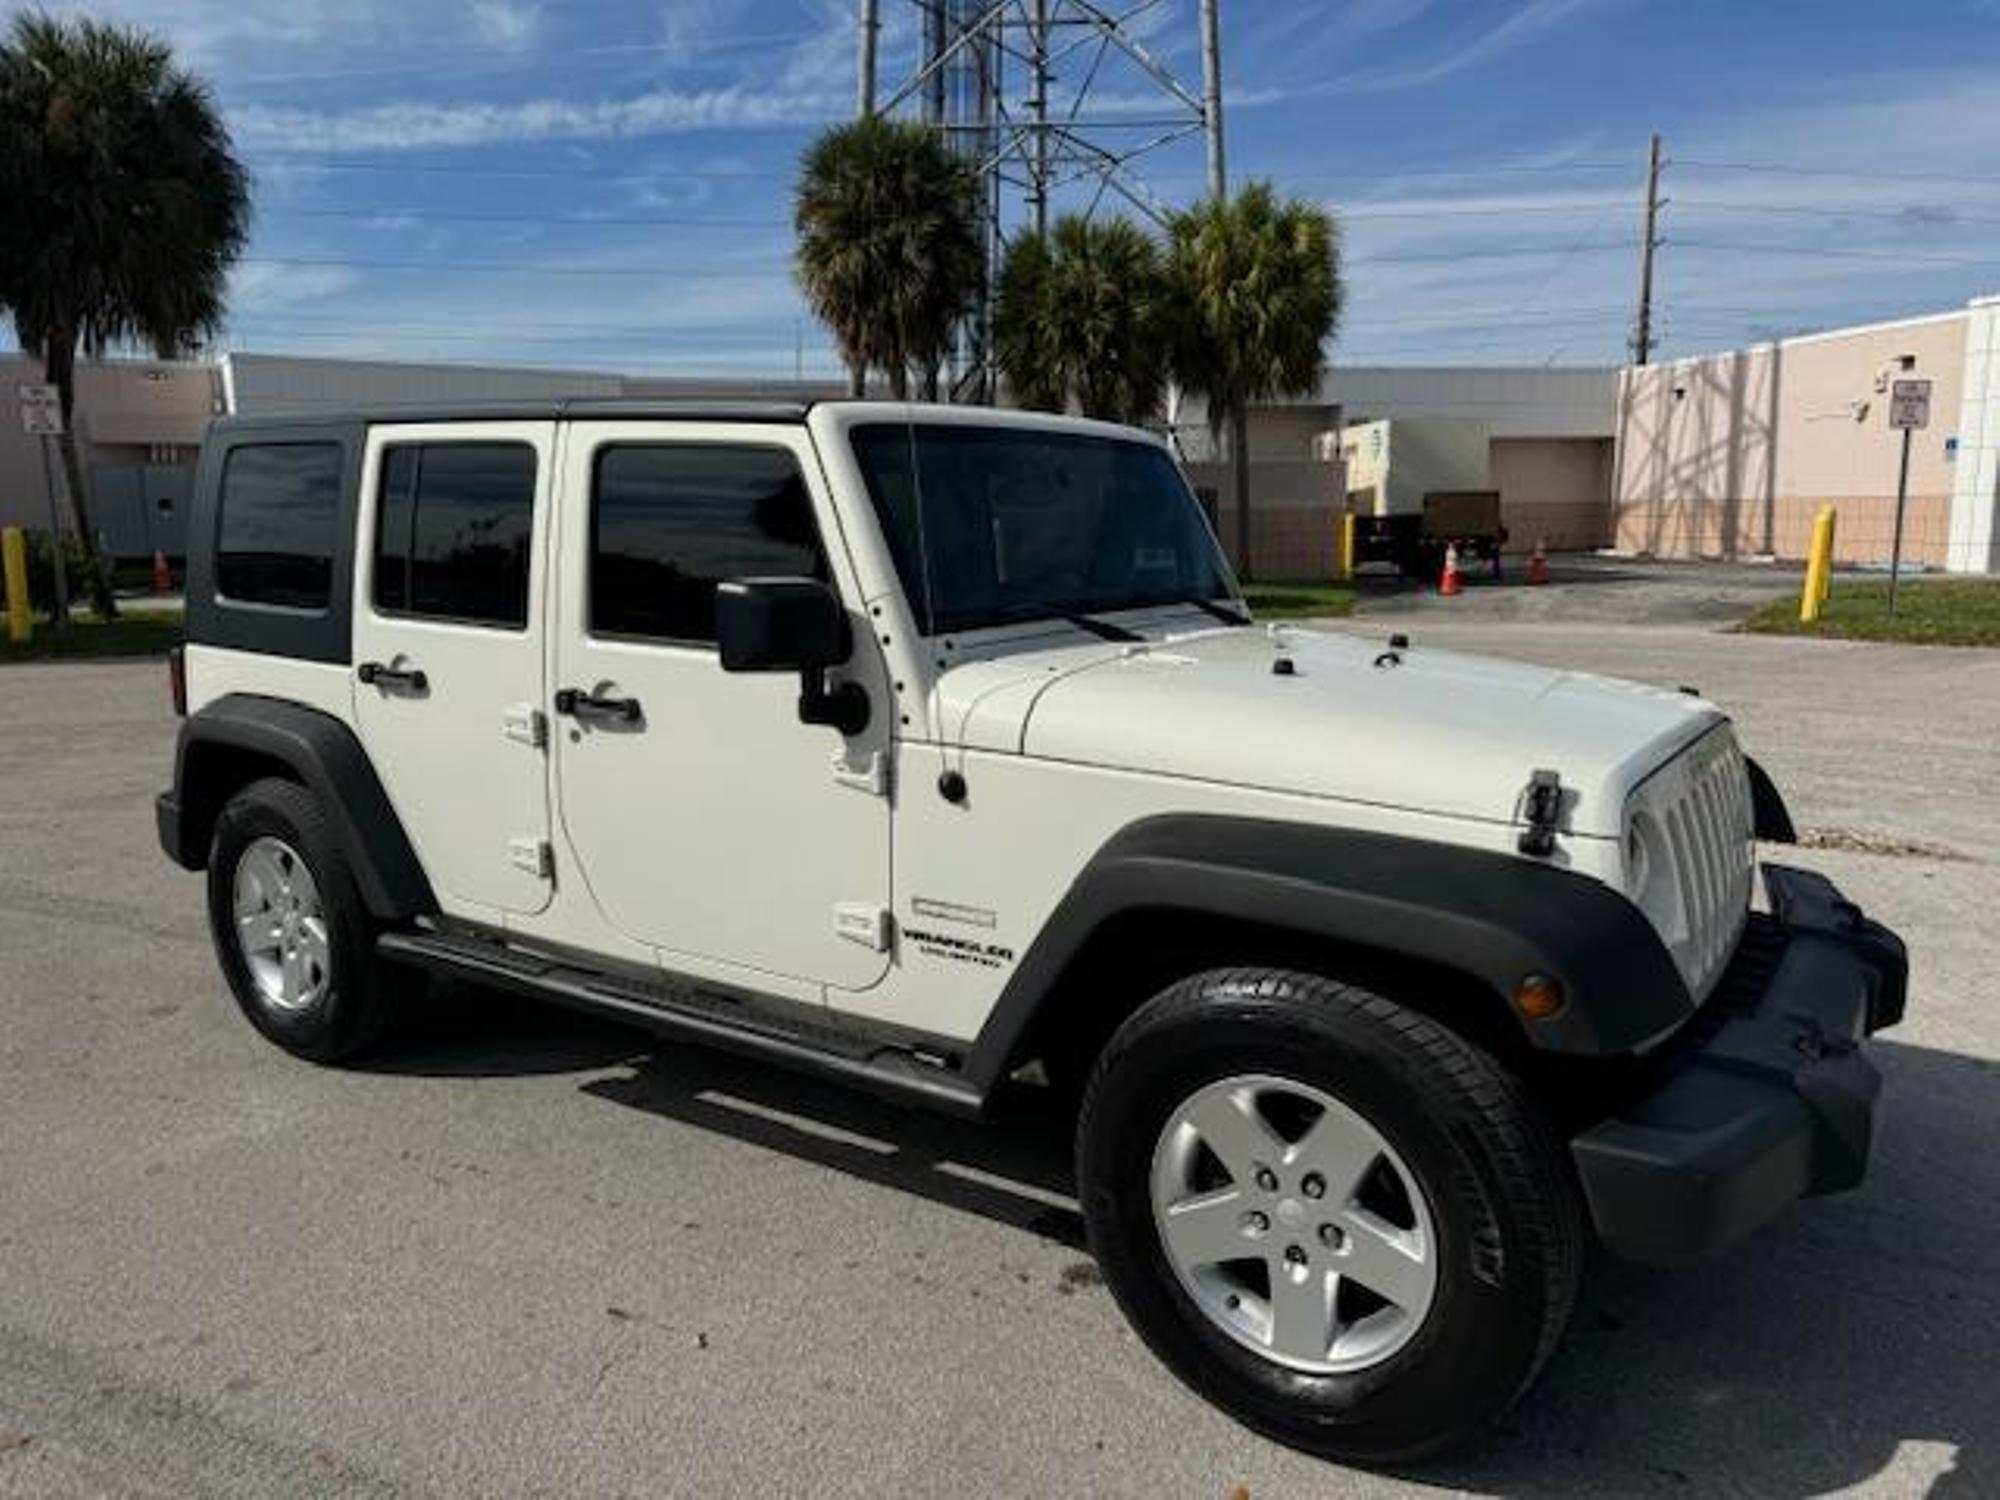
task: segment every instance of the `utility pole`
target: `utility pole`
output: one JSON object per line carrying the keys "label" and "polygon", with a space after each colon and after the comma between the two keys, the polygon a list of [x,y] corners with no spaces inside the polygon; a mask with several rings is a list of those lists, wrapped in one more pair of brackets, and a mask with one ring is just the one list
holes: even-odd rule
{"label": "utility pole", "polygon": [[860,50],[858,74],[858,115],[865,119],[876,113],[877,57],[879,33],[879,0],[861,0],[859,17],[860,33]]}
{"label": "utility pole", "polygon": [[1226,196],[1226,175],[1223,128],[1223,108],[1219,16],[1219,0],[1201,0],[1201,19],[1204,86],[1203,105],[1203,121],[1207,147],[1208,187],[1210,196],[1219,202]]}
{"label": "utility pole", "polygon": [[1643,222],[1639,298],[1633,348],[1635,365],[1648,365],[1654,345],[1652,308],[1654,253],[1660,242],[1657,233],[1658,213],[1663,201],[1659,193],[1662,162],[1662,144],[1660,135],[1656,131],[1650,138],[1647,190]]}

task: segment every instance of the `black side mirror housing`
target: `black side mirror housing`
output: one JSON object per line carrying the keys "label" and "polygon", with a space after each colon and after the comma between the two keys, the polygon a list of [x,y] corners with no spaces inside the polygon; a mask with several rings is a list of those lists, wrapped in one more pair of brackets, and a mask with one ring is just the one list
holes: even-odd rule
{"label": "black side mirror housing", "polygon": [[819,671],[846,661],[852,647],[846,614],[835,592],[824,583],[805,577],[770,577],[725,581],[718,586],[716,597],[718,643],[722,668],[728,672]]}
{"label": "black side mirror housing", "polygon": [[853,633],[837,593],[827,584],[803,576],[727,580],[716,588],[716,622],[720,664],[726,672],[798,671],[802,676],[798,712],[802,722],[832,726],[851,738],[867,726],[870,715],[869,694],[858,684],[846,681],[829,690],[824,672],[850,659]]}

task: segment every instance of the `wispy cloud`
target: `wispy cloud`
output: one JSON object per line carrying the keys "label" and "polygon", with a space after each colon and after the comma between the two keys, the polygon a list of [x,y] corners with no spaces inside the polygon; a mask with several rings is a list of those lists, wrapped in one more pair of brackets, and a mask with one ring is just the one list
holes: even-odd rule
{"label": "wispy cloud", "polygon": [[812,124],[835,118],[848,102],[844,95],[790,94],[734,87],[691,91],[661,89],[618,100],[543,99],[513,103],[439,104],[409,101],[331,111],[252,105],[233,111],[231,121],[238,140],[248,148],[340,152],[483,146],[510,142],[611,140],[702,131],[754,129]]}
{"label": "wispy cloud", "polygon": [[518,0],[475,0],[470,9],[474,31],[486,45],[505,52],[519,52],[532,43],[539,34],[541,22],[540,5],[518,3]]}
{"label": "wispy cloud", "polygon": [[1574,19],[1597,16],[1624,5],[1630,0],[1529,0],[1493,26],[1439,54],[1401,66],[1389,65],[1349,74],[1292,91],[1299,96],[1366,94],[1397,91],[1430,85],[1488,63]]}
{"label": "wispy cloud", "polygon": [[298,266],[258,262],[239,265],[232,273],[228,301],[233,317],[278,312],[338,296],[354,287],[358,279],[353,271],[342,267]]}

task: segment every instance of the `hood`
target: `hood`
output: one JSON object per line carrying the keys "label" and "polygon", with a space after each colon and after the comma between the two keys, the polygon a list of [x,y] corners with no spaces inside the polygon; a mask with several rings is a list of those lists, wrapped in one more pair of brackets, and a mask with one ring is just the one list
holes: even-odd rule
{"label": "hood", "polygon": [[1392,652],[1382,643],[1350,634],[1282,628],[1213,630],[1133,646],[1094,642],[970,662],[945,673],[938,688],[946,738],[968,747],[1503,823],[1514,822],[1524,789],[1537,768],[1556,770],[1569,793],[1565,824],[1573,834],[1618,838],[1628,791],[1674,752],[1722,720],[1719,710],[1695,697],[1600,677],[1415,646]]}

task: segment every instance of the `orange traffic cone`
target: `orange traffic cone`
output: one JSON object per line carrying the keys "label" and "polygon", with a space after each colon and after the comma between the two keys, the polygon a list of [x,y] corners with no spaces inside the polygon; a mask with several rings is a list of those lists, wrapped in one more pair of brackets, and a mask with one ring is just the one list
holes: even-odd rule
{"label": "orange traffic cone", "polygon": [[1530,585],[1538,586],[1548,584],[1550,580],[1549,564],[1544,540],[1537,538],[1527,565],[1526,582]]}
{"label": "orange traffic cone", "polygon": [[162,594],[171,593],[174,587],[172,572],[163,551],[156,549],[153,555],[151,570],[151,587],[153,592]]}
{"label": "orange traffic cone", "polygon": [[1456,596],[1462,592],[1463,584],[1458,552],[1455,544],[1449,544],[1446,550],[1439,591],[1442,596]]}

